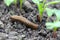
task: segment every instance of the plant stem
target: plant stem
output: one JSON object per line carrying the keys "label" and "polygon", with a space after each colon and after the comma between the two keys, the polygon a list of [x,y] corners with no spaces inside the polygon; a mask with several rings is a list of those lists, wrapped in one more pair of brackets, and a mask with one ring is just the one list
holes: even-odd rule
{"label": "plant stem", "polygon": [[46,0],[44,0],[43,3],[45,5]]}
{"label": "plant stem", "polygon": [[22,6],[23,0],[20,0],[20,9],[22,9]]}
{"label": "plant stem", "polygon": [[38,6],[40,18],[40,23],[42,20],[43,13],[45,8],[44,7],[46,0],[44,0],[42,4],[41,2]]}
{"label": "plant stem", "polygon": [[17,0],[14,0],[15,5],[17,8]]}
{"label": "plant stem", "polygon": [[39,23],[40,21],[40,15],[37,15],[37,19]]}
{"label": "plant stem", "polygon": [[57,33],[56,32],[57,28],[54,28],[53,33],[53,38],[56,38],[57,37]]}
{"label": "plant stem", "polygon": [[57,36],[57,35],[56,31],[53,31],[53,38],[56,38]]}

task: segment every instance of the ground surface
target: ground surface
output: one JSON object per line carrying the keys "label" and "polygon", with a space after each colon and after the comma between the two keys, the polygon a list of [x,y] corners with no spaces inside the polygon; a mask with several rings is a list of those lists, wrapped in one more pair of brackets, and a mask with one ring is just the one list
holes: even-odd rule
{"label": "ground surface", "polygon": [[[15,5],[10,5],[12,6],[8,7],[3,3],[5,2],[0,1],[0,40],[53,40],[52,36],[52,32],[51,32],[45,28],[45,25],[44,25],[46,21],[47,16],[45,12],[44,11],[42,23],[39,23],[37,20],[37,15],[40,13],[38,13],[36,5],[34,3],[33,4],[31,0],[27,0],[29,1],[25,1],[25,3],[23,3],[23,11],[20,11],[19,5],[16,9]],[[32,22],[35,23],[39,24],[39,29],[37,30],[32,30],[31,28],[27,28],[26,25],[23,24],[18,22],[11,22],[10,19],[11,14],[12,15],[22,15]],[[51,5],[48,7],[53,8],[54,8],[54,7],[58,9],[60,9],[60,5],[58,4],[56,5]],[[57,36],[56,40],[60,40],[60,28],[57,32]],[[50,20],[54,19],[53,16]],[[50,1],[51,0],[49,0],[49,1]],[[48,1],[47,0],[47,2],[48,2]],[[42,29],[42,27],[43,27],[43,28]]]}

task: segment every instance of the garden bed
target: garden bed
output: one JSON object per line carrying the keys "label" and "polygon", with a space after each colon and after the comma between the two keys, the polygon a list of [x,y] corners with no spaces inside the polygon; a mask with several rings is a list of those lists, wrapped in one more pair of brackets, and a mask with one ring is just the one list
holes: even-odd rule
{"label": "garden bed", "polygon": [[[43,17],[42,22],[39,22],[37,19],[37,15],[39,15],[39,13],[36,5],[30,0],[24,2],[23,4],[22,11],[20,10],[19,5],[18,3],[17,7],[13,4],[9,7],[6,6],[2,0],[0,2],[0,40],[56,40],[54,39],[59,40],[60,40],[60,29],[59,29],[55,32],[57,32],[57,37],[55,38],[52,37],[53,34],[51,33],[53,33],[52,30],[47,30],[45,24],[46,20],[48,16],[47,16],[46,12],[43,13]],[[10,18],[10,16],[14,16],[12,15],[16,15],[20,16],[21,15],[30,21],[36,24],[38,24],[38,29],[36,30],[29,28],[24,24],[19,22],[20,21],[16,21],[12,22]],[[51,5],[48,7],[52,8],[55,8],[60,9],[60,4],[55,4],[57,5]],[[56,20],[55,19],[54,14],[49,20],[50,21]],[[47,1],[48,2],[51,0]]]}

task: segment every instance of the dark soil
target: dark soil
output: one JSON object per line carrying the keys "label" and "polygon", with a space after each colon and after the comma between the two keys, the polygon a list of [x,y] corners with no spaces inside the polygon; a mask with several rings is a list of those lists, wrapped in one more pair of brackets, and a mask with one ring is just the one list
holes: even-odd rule
{"label": "dark soil", "polygon": [[[47,18],[47,16],[46,12],[44,12],[43,17],[43,19],[41,23],[37,20],[37,15],[39,15],[37,7],[31,0],[25,1],[23,4],[22,11],[20,10],[19,5],[19,3],[16,8],[14,4],[13,4],[9,7],[6,6],[2,0],[0,0],[0,40],[60,40],[60,29],[58,29],[57,33],[57,37],[55,38],[52,37],[52,33],[54,32],[51,31],[46,29],[45,23]],[[23,24],[19,22],[11,22],[10,16],[12,15],[22,15],[29,20],[34,23],[38,24],[39,26],[40,27],[36,30],[30,29],[32,28],[27,28],[26,25]],[[50,5],[49,7],[51,8],[55,8],[60,9],[60,5],[58,4],[54,5]],[[49,19],[50,21],[54,20],[54,17],[52,17]],[[50,1],[51,0],[49,0],[49,1]],[[48,2],[48,1],[47,0],[47,2]]]}

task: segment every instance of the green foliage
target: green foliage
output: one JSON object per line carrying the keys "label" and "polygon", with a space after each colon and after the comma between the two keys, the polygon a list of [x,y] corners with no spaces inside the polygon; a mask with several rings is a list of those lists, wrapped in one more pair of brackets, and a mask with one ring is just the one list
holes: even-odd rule
{"label": "green foliage", "polygon": [[14,4],[16,5],[17,4],[17,0],[14,0]]}
{"label": "green foliage", "polygon": [[[48,15],[49,17],[53,14],[54,10],[52,10],[46,7],[49,5],[59,3],[60,1],[55,1],[49,2],[45,4],[46,0],[37,0],[39,1],[35,0],[31,0],[38,6],[39,13],[41,18],[45,9],[46,10]],[[41,1],[42,1],[42,2],[41,3]],[[48,12],[48,10],[49,10],[49,11]],[[48,14],[48,13],[49,13],[50,14]]]}
{"label": "green foliage", "polygon": [[48,17],[50,17],[54,14],[54,10],[49,8],[46,8],[47,13]]}
{"label": "green foliage", "polygon": [[35,4],[39,7],[38,8],[40,15],[41,16],[43,12],[43,8],[44,8],[43,2],[41,3],[39,3],[43,0],[37,0],[39,1],[35,0],[31,0],[35,3],[37,3]]}
{"label": "green foliage", "polygon": [[44,9],[42,4],[41,2],[39,6],[38,4],[38,7],[40,16],[42,16]]}
{"label": "green foliage", "polygon": [[60,10],[56,10],[55,8],[55,13],[58,21],[59,19],[60,21]]}
{"label": "green foliage", "polygon": [[[46,22],[46,24],[45,24],[47,29],[51,29],[49,30],[54,29],[56,31],[57,28],[60,27],[59,23],[60,25],[60,23],[59,19],[60,20],[59,16],[60,18],[60,13],[59,15],[60,11],[60,10],[54,9],[52,9],[48,8],[48,5],[59,3],[60,3],[60,0],[56,1],[49,2],[45,4],[46,0],[45,0],[41,3],[42,0],[37,0],[39,1],[35,0],[31,0],[38,6],[40,16],[42,16],[42,15],[45,9],[47,12],[48,18],[52,16],[54,14],[55,14],[57,18],[56,21],[52,22]],[[57,22],[57,20],[58,20],[58,21]]]}
{"label": "green foliage", "polygon": [[48,29],[52,29],[60,27],[59,23],[60,25],[60,20],[59,22],[60,18],[60,10],[47,8],[46,9],[48,16],[49,17],[50,17],[54,14],[55,14],[57,18],[56,21],[52,22],[47,22],[46,25],[47,30]]}
{"label": "green foliage", "polygon": [[60,10],[54,9],[46,8],[47,13],[48,17],[51,17],[54,13],[59,21],[60,19]]}
{"label": "green foliage", "polygon": [[[17,4],[17,0],[4,0],[4,3],[8,6],[12,5],[10,4],[13,3],[16,5]],[[22,6],[23,0],[20,0],[20,9],[22,9]]]}
{"label": "green foliage", "polygon": [[56,32],[56,29],[60,27],[60,10],[54,9],[52,9],[46,8],[48,16],[49,17],[50,17],[54,14],[55,14],[57,18],[56,21],[52,22],[48,22],[45,24],[47,29],[51,29],[49,30],[54,29]]}
{"label": "green foliage", "polygon": [[46,3],[45,6],[46,8],[48,5],[60,3],[60,0],[56,0],[58,1],[54,1]]}
{"label": "green foliage", "polygon": [[[42,17],[44,10],[48,11],[47,12],[48,17],[50,17],[54,14],[55,14],[57,18],[56,21],[52,22],[46,22],[46,24],[45,24],[47,29],[51,29],[49,30],[54,29],[55,30],[60,27],[59,23],[60,25],[60,20],[59,22],[60,18],[60,10],[54,9],[52,9],[48,8],[48,5],[59,3],[60,3],[60,0],[56,0],[56,1],[49,2],[45,4],[46,0],[32,0],[38,7],[40,17]],[[15,3],[15,6],[17,4],[17,0],[4,0],[4,3],[8,6],[12,5],[11,4],[11,3]],[[20,9],[22,9],[22,6],[23,0],[20,0]],[[58,20],[58,21],[57,22],[57,20]]]}
{"label": "green foliage", "polygon": [[4,3],[8,6],[12,5],[10,4],[15,0],[4,0]]}
{"label": "green foliage", "polygon": [[23,0],[20,0],[20,9],[22,9]]}
{"label": "green foliage", "polygon": [[60,26],[60,21],[56,21],[58,22],[47,22],[46,24],[46,28],[50,30],[54,29],[55,28],[59,28]]}
{"label": "green foliage", "polygon": [[38,0],[31,0],[38,5],[40,2],[40,0],[36,1]]}
{"label": "green foliage", "polygon": [[[45,0],[44,1],[40,0],[36,1],[38,0],[32,0],[38,7],[39,13],[41,18],[42,18],[42,17],[44,10],[44,6]],[[40,20],[41,20],[41,19],[40,19]]]}

